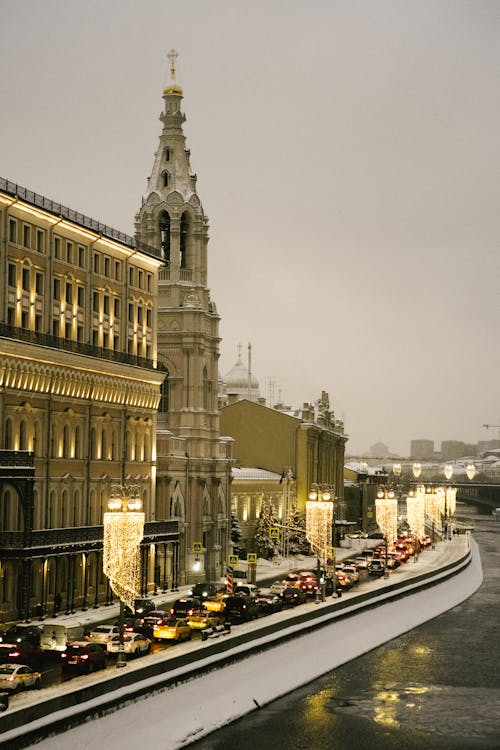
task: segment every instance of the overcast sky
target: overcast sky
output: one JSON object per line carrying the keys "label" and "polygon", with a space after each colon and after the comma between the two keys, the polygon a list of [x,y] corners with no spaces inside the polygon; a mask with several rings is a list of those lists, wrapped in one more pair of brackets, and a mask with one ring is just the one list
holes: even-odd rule
{"label": "overcast sky", "polygon": [[345,419],[349,453],[364,451],[378,440],[405,456],[413,438],[468,442],[497,437],[498,430],[484,430],[483,423],[500,424],[499,381],[500,94],[500,2],[485,0],[196,0],[0,0],[0,175],[130,234],[161,133],[162,89],[167,80],[167,51],[178,50],[178,78],[184,89],[185,130],[202,203],[210,221],[209,284],[221,317],[221,372],[224,376],[237,360],[237,343],[252,344],[253,370],[267,399],[272,381],[275,394],[294,407],[327,391],[337,417]]}

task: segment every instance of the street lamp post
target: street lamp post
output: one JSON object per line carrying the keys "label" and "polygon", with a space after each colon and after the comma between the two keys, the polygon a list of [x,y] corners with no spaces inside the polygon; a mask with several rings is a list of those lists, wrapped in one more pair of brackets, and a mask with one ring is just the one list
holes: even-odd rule
{"label": "street lamp post", "polygon": [[[313,484],[309,496],[310,503],[306,510],[311,512],[306,513],[306,526],[309,518],[309,532],[308,537],[317,553],[317,574],[318,590],[317,601],[325,599],[324,590],[325,584],[321,582],[321,554],[323,554],[326,568],[328,544],[328,535],[330,539],[331,558],[333,567],[332,584],[332,597],[337,598],[336,563],[336,536],[335,513],[335,486],[326,484]],[[313,512],[320,515],[323,520],[325,516],[326,504],[331,501],[331,524],[313,522]]]}
{"label": "street lamp post", "polygon": [[135,486],[112,485],[111,497],[108,503],[109,511],[104,513],[103,570],[114,593],[118,596],[120,603],[119,636],[119,649],[116,666],[124,667],[126,663],[124,648],[124,608],[126,604],[134,611],[134,600],[139,590],[141,569],[140,543],[143,537],[145,516],[141,509],[142,505],[139,495],[139,488]]}

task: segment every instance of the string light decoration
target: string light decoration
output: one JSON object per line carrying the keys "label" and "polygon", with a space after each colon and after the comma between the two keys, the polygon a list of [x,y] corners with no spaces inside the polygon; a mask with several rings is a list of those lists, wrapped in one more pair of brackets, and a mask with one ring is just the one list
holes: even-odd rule
{"label": "string light decoration", "polygon": [[420,540],[425,534],[425,489],[419,486],[415,492],[411,491],[406,500],[407,508],[407,521],[410,528],[414,535]]}
{"label": "string light decoration", "polygon": [[382,533],[388,544],[392,544],[397,537],[398,517],[398,502],[393,491],[380,489],[375,500],[376,521]]}
{"label": "string light decoration", "polygon": [[440,525],[445,512],[445,491],[440,487],[436,488],[427,488],[425,491],[425,513],[434,525]]}
{"label": "string light decoration", "polygon": [[321,559],[325,565],[327,550],[331,549],[333,511],[333,503],[320,501],[308,500],[306,503],[306,537],[311,545],[314,554]]}
{"label": "string light decoration", "polygon": [[109,581],[111,588],[122,603],[134,610],[134,600],[139,592],[141,577],[141,565],[140,544],[144,532],[145,514],[140,511],[142,504],[138,496],[138,488],[118,485],[112,487],[112,496],[108,505],[110,511],[104,513],[103,523],[104,527],[103,560],[103,570]]}

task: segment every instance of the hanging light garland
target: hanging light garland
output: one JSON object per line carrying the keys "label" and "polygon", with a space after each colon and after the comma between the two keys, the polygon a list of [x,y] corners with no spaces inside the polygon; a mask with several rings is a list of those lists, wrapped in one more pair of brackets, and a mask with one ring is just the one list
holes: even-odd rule
{"label": "hanging light garland", "polygon": [[425,492],[421,486],[419,486],[414,494],[411,491],[406,500],[407,508],[407,519],[409,527],[417,539],[421,539],[425,533]]}
{"label": "hanging light garland", "polygon": [[140,590],[141,572],[141,566],[140,543],[143,537],[145,518],[145,514],[139,510],[141,506],[140,500],[136,496],[131,497],[127,488],[121,488],[117,489],[121,496],[113,495],[109,503],[110,511],[105,513],[103,519],[104,530],[103,553],[103,570],[109,581],[112,590],[121,601],[133,609],[134,605],[134,600]]}
{"label": "hanging light garland", "polygon": [[388,544],[392,544],[397,537],[398,517],[398,502],[394,492],[380,489],[377,494],[375,502],[376,516],[376,521]]}

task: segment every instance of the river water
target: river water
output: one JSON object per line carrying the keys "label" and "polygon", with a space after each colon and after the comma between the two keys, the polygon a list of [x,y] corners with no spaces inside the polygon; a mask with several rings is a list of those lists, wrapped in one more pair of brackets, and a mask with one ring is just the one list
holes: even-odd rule
{"label": "river water", "polygon": [[190,746],[194,750],[272,750],[280,747],[295,750],[500,750],[500,522],[469,509],[463,512],[475,527],[473,535],[479,546],[484,576],[483,584],[473,596],[455,608],[286,696]]}

